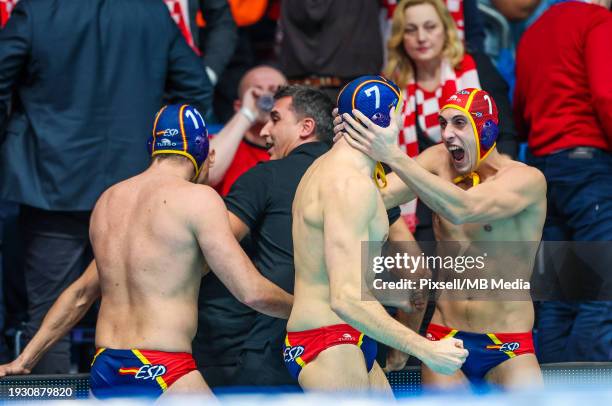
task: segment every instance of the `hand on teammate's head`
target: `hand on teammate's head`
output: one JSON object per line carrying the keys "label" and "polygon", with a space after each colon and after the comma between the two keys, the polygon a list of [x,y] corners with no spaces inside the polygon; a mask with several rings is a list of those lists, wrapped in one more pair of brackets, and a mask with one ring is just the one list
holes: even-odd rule
{"label": "hand on teammate's head", "polygon": [[333,127],[334,135],[333,142],[335,143],[336,142],[345,135],[343,122],[342,118],[338,113],[338,108],[334,108],[333,112],[332,110],[333,121],[334,129]]}
{"label": "hand on teammate's head", "polygon": [[399,127],[397,117],[397,112],[395,108],[391,108],[390,113],[391,119],[388,127],[381,127],[375,124],[361,112],[357,110],[352,110],[353,116],[346,113],[342,115],[344,136],[348,143],[354,148],[369,156],[376,161],[387,162],[391,159],[393,148],[398,147],[398,141]]}

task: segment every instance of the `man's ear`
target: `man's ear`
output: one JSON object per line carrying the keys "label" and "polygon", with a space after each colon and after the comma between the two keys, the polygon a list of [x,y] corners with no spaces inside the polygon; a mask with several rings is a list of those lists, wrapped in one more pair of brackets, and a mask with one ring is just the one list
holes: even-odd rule
{"label": "man's ear", "polygon": [[301,127],[300,138],[305,139],[315,135],[316,128],[316,124],[314,119],[310,117],[305,117],[307,118],[302,119]]}
{"label": "man's ear", "polygon": [[242,106],[242,101],[239,99],[235,99],[233,103],[234,112],[238,112]]}
{"label": "man's ear", "polygon": [[216,152],[214,148],[211,148],[209,152],[209,154],[207,158],[209,161],[209,166],[211,167],[213,166],[215,162]]}

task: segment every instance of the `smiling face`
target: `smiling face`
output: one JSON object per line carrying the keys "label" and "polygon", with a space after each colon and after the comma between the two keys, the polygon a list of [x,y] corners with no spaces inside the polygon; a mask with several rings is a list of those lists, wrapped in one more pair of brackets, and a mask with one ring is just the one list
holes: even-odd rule
{"label": "smiling face", "polygon": [[404,48],[409,57],[416,63],[423,62],[428,62],[441,57],[446,39],[446,35],[445,28],[439,15],[434,7],[430,4],[419,4],[407,8],[405,11],[405,21],[403,42]]}
{"label": "smiling face", "polygon": [[292,97],[283,97],[275,101],[274,107],[270,114],[270,118],[261,130],[260,134],[265,140],[271,160],[280,159],[286,157],[295,147],[299,142],[302,129],[302,124],[296,115],[292,107]]}
{"label": "smiling face", "polygon": [[477,147],[475,133],[469,117],[463,112],[454,108],[446,108],[440,112],[439,121],[442,132],[442,139],[451,156],[451,161],[456,171],[461,174],[464,175],[476,170],[478,163]]}

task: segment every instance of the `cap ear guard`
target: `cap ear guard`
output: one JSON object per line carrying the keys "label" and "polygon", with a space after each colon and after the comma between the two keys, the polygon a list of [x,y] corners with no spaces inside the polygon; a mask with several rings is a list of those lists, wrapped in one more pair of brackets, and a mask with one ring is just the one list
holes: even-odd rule
{"label": "cap ear guard", "polygon": [[487,120],[483,125],[480,135],[480,141],[482,148],[488,150],[494,145],[499,133],[499,129],[497,124],[492,120]]}

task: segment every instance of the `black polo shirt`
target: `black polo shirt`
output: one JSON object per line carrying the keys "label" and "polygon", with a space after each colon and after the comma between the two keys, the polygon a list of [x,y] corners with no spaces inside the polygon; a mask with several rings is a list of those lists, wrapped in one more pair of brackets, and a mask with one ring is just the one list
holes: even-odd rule
{"label": "black polo shirt", "polygon": [[[243,174],[233,185],[225,200],[228,209],[250,228],[250,242],[246,250],[254,264],[262,275],[288,292],[293,293],[294,279],[292,228],[292,205],[297,187],[302,177],[310,165],[319,157],[329,150],[329,146],[321,142],[313,142],[299,145],[285,158],[260,163]],[[286,320],[278,319],[252,311],[233,298],[214,275],[207,275],[204,281],[200,299],[200,330],[209,329],[201,332],[206,340],[202,345],[205,355],[201,361],[204,367],[235,356],[243,349],[262,350],[268,343],[279,350],[279,365],[282,365],[280,350],[285,336]],[[394,222],[400,215],[399,207],[389,211],[390,222]],[[194,349],[194,354],[201,352]]]}

